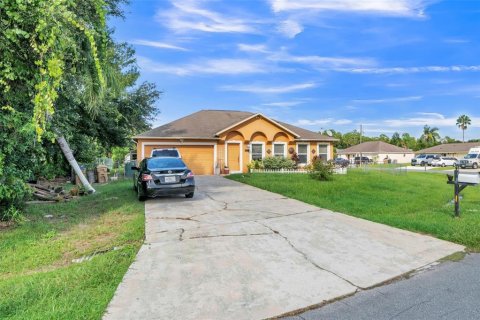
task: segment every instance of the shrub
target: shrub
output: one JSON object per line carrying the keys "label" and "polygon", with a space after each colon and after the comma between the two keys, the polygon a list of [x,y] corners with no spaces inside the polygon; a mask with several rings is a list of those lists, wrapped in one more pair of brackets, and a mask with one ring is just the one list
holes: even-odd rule
{"label": "shrub", "polygon": [[251,162],[247,164],[247,167],[249,170],[254,169],[262,169],[264,168],[262,160],[252,160]]}
{"label": "shrub", "polygon": [[334,164],[331,162],[326,162],[319,160],[317,160],[312,162],[311,167],[309,167],[309,174],[312,179],[314,179],[322,181],[328,181],[333,180],[333,174]]}
{"label": "shrub", "polygon": [[293,169],[295,166],[295,162],[289,159],[282,157],[268,157],[264,159],[263,160],[263,164],[265,169],[273,170],[288,169]]}

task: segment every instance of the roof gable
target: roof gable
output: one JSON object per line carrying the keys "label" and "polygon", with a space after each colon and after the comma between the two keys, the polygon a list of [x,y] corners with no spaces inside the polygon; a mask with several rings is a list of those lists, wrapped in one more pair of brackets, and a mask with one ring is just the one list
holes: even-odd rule
{"label": "roof gable", "polygon": [[239,122],[221,130],[215,133],[216,137],[223,133],[231,129],[238,127],[247,122],[250,120],[257,118],[255,117],[260,117],[264,119],[283,130],[284,130],[291,134],[296,138],[300,137],[299,136],[299,135],[291,130],[272,119],[269,118],[260,113],[256,113],[258,114],[253,114],[249,117],[240,121]]}

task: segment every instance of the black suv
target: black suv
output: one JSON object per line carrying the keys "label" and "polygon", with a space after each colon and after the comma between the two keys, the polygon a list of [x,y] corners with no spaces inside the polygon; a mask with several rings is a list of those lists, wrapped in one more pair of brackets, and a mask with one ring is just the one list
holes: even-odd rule
{"label": "black suv", "polygon": [[368,164],[372,163],[372,160],[369,158],[364,156],[360,157],[358,156],[354,158],[354,164]]}

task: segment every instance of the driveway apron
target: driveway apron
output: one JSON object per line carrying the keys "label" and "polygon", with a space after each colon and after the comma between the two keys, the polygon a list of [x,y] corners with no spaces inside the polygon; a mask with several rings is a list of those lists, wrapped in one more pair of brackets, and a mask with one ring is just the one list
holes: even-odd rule
{"label": "driveway apron", "polygon": [[181,197],[150,200],[145,203],[146,227],[146,240],[117,290],[103,319],[263,319],[301,310],[372,287],[434,262],[455,252],[463,251],[465,247],[430,237],[394,228],[323,209],[273,193],[228,180],[219,176],[201,176],[197,178],[197,190],[193,200]]}

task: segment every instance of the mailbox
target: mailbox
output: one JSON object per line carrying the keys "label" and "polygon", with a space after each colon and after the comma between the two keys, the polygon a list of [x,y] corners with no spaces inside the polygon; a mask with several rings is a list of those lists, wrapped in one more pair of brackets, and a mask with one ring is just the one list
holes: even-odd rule
{"label": "mailbox", "polygon": [[478,174],[459,174],[458,177],[458,182],[461,183],[467,183],[471,185],[474,184],[479,184],[480,182],[480,175]]}

